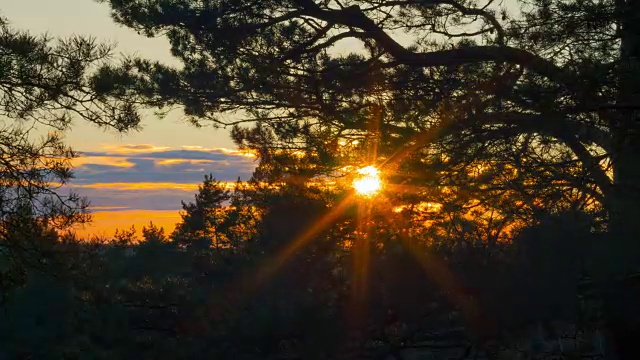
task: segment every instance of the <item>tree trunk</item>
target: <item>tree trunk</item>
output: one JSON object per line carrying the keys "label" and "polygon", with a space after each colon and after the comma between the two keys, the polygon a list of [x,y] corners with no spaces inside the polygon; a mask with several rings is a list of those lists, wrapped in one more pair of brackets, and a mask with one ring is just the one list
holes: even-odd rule
{"label": "tree trunk", "polygon": [[640,347],[636,344],[640,336],[640,287],[635,283],[627,280],[630,275],[640,270],[640,106],[640,89],[640,0],[617,0],[616,9],[620,22],[621,46],[618,91],[618,108],[612,122],[614,195],[610,216],[609,238],[606,245],[607,249],[604,253],[604,271],[608,284],[605,298],[607,323],[613,338],[613,348],[619,360],[640,359]]}
{"label": "tree trunk", "polygon": [[617,11],[621,18],[620,24],[621,42],[618,93],[618,108],[612,122],[613,142],[612,146],[613,152],[612,158],[614,173],[614,198],[611,216],[611,228],[612,240],[621,244],[615,272],[620,275],[637,269],[640,245],[637,239],[640,234],[640,112],[634,106],[640,106],[640,0],[618,0]]}

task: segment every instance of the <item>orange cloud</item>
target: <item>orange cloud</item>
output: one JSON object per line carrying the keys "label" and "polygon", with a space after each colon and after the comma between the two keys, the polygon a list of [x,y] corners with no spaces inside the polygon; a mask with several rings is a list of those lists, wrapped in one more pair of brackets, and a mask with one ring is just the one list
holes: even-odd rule
{"label": "orange cloud", "polygon": [[88,164],[103,165],[115,166],[119,167],[132,168],[135,164],[129,161],[125,158],[104,156],[81,156],[72,160],[72,166],[77,167]]}
{"label": "orange cloud", "polygon": [[[98,189],[106,189],[126,191],[139,190],[167,190],[198,191],[198,186],[202,183],[183,183],[161,182],[135,182],[130,183],[120,182],[115,182],[113,183],[98,183],[74,185],[73,188]],[[236,186],[236,182],[222,182],[227,189],[231,190]]]}
{"label": "orange cloud", "polygon": [[132,154],[139,153],[158,152],[163,151],[170,150],[170,147],[164,146],[157,146],[150,144],[129,144],[125,145],[107,145],[102,147],[107,153],[112,154]]}
{"label": "orange cloud", "polygon": [[123,190],[121,191],[136,190],[165,190],[170,189],[188,191],[197,191],[199,183],[182,183],[160,182],[139,182],[133,183],[115,182],[113,183],[98,183],[74,185],[75,188],[102,189]]}
{"label": "orange cloud", "polygon": [[[128,144],[126,145],[105,145],[103,148],[107,154],[119,154],[117,155],[155,152],[160,152],[169,150],[172,148],[165,146],[158,146],[150,144]],[[232,155],[255,158],[256,156],[254,153],[248,150],[232,149],[221,147],[208,148],[200,146],[185,145],[180,147],[181,149],[186,150],[209,152],[220,152],[225,154]]]}
{"label": "orange cloud", "polygon": [[223,148],[207,148],[199,146],[182,146],[181,148],[185,150],[201,151],[205,152],[207,151],[220,152],[229,155],[243,156],[244,157],[255,158],[257,157],[255,153],[249,150],[233,149]]}

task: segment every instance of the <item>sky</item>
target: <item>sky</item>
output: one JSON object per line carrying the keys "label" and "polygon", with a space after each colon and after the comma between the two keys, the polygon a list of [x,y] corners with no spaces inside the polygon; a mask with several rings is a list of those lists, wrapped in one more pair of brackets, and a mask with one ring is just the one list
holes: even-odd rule
{"label": "sky", "polygon": [[[249,178],[256,163],[254,158],[246,156],[236,150],[227,130],[208,127],[196,128],[185,122],[178,110],[161,120],[155,117],[151,112],[143,119],[141,131],[127,134],[119,134],[114,131],[102,129],[86,122],[76,121],[65,135],[66,143],[82,154],[75,162],[75,179],[70,183],[74,190],[91,201],[94,222],[91,226],[78,229],[79,234],[113,235],[115,228],[128,228],[134,224],[138,230],[151,220],[170,231],[179,219],[178,211],[181,207],[181,201],[192,199],[205,174],[211,173],[219,180],[234,181],[239,177],[244,180]],[[56,37],[67,37],[73,35],[93,36],[100,41],[116,44],[115,56],[136,54],[140,56],[174,65],[180,65],[170,54],[168,41],[162,37],[149,39],[115,23],[110,17],[108,6],[89,0],[0,0],[0,14],[8,19],[14,29],[27,30],[35,34],[47,33]]]}
{"label": "sky", "polygon": [[[91,201],[94,220],[92,226],[78,230],[83,235],[94,234],[111,236],[116,228],[128,228],[133,224],[139,230],[151,220],[170,231],[179,219],[180,202],[192,199],[205,174],[211,173],[220,181],[248,180],[257,161],[238,152],[227,130],[209,127],[195,128],[184,120],[180,111],[174,111],[163,119],[156,118],[150,110],[142,123],[142,131],[122,134],[100,128],[86,122],[76,121],[65,135],[65,142],[83,155],[75,161],[75,179],[70,183],[74,190]],[[116,43],[115,57],[134,54],[171,65],[181,65],[171,56],[169,42],[165,37],[147,38],[128,28],[116,24],[110,17],[108,6],[93,0],[0,0],[0,14],[8,19],[12,28],[57,37],[66,37],[74,35],[90,36],[107,43]],[[338,42],[332,50],[336,54],[362,51],[362,45],[356,38]],[[407,45],[414,40],[406,34],[390,33],[401,44]]]}

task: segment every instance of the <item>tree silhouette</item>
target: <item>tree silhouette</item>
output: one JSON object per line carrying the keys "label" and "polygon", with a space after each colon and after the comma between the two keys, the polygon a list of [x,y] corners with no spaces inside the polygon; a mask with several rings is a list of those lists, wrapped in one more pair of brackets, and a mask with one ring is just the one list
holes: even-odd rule
{"label": "tree silhouette", "polygon": [[195,196],[195,201],[188,203],[182,202],[183,213],[181,214],[182,222],[177,225],[172,236],[177,242],[182,243],[184,239],[192,240],[199,237],[201,239],[198,244],[192,244],[199,247],[219,246],[223,245],[226,241],[225,237],[217,231],[219,226],[224,220],[225,212],[224,205],[230,199],[229,190],[225,189],[225,184],[216,180],[211,174],[206,176],[203,182],[199,187],[198,192]]}
{"label": "tree silhouette", "polygon": [[133,97],[103,94],[104,78],[96,77],[96,71],[108,61],[113,47],[97,43],[94,39],[78,36],[62,39],[54,39],[46,35],[36,35],[12,29],[5,18],[0,18],[0,287],[2,305],[2,339],[0,357],[63,357],[58,350],[71,341],[76,294],[71,284],[75,280],[82,282],[93,273],[88,265],[91,245],[79,246],[73,236],[60,237],[59,231],[68,229],[70,225],[90,220],[86,210],[88,201],[62,187],[72,178],[71,162],[78,154],[63,144],[61,132],[69,128],[73,120],[81,120],[120,131],[134,129],[138,126],[137,100]]}
{"label": "tree silhouette", "polygon": [[[449,0],[275,1],[101,0],[110,3],[115,20],[149,36],[166,33],[183,68],[175,69],[134,57],[116,65],[99,63],[108,52],[81,38],[49,47],[49,41],[4,29],[6,71],[0,75],[5,113],[10,117],[64,127],[73,112],[93,122],[125,129],[137,124],[136,105],[181,106],[195,124],[210,120],[220,126],[233,126],[232,136],[241,147],[253,149],[261,159],[251,189],[229,193],[223,185],[207,175],[193,203],[183,203],[183,218],[168,242],[157,241],[162,233],[150,225],[143,233],[147,241],[134,249],[123,232],[124,246],[105,244],[94,267],[82,262],[88,276],[57,292],[59,300],[75,293],[83,306],[57,333],[46,343],[59,345],[54,355],[80,349],[108,357],[155,357],[280,358],[335,358],[353,350],[352,359],[373,356],[402,358],[407,352],[426,347],[435,357],[515,357],[520,350],[527,356],[591,356],[594,349],[565,349],[554,323],[561,322],[585,338],[604,329],[607,357],[637,359],[638,293],[629,274],[638,269],[640,155],[637,114],[640,8],[636,0],[594,2],[546,0],[503,9],[500,4]],[[49,189],[50,179],[67,180],[69,152],[55,136],[45,137],[41,145],[30,143],[24,131],[11,129],[4,136],[7,184],[2,195],[5,214],[6,238],[58,240],[42,219],[59,219],[63,202]],[[378,201],[349,203],[350,195],[343,188],[319,190],[318,184],[370,163],[380,168],[387,184]],[[2,285],[25,284],[24,271],[1,262]],[[47,294],[45,285],[33,283],[20,295]],[[32,349],[42,338],[36,333],[24,347]],[[590,315],[584,287],[592,290]],[[223,112],[241,114],[231,120],[217,115]],[[546,349],[545,336],[560,345]],[[11,305],[25,313],[19,297]],[[522,351],[519,336],[531,341]],[[61,336],[78,342],[56,342]]]}
{"label": "tree silhouette", "polygon": [[[233,125],[236,142],[259,151],[262,163],[259,170],[302,179],[318,174],[327,174],[345,165],[339,140],[359,140],[360,162],[379,162],[406,185],[454,191],[459,197],[453,205],[461,208],[475,201],[506,216],[518,215],[521,221],[534,221],[536,213],[553,208],[561,211],[579,208],[602,212],[596,218],[605,223],[610,237],[597,262],[598,279],[624,277],[637,269],[640,250],[636,237],[640,208],[636,100],[638,93],[638,4],[636,0],[587,3],[580,1],[536,1],[508,11],[496,4],[452,1],[354,1],[345,3],[302,0],[280,2],[186,1],[109,1],[115,20],[150,36],[167,33],[175,56],[186,66],[176,71],[140,59],[130,62],[137,74],[130,87],[148,96],[150,103],[166,105],[181,104],[192,119],[210,119],[221,125]],[[215,115],[221,112],[242,110],[247,116],[228,122]],[[510,207],[500,201],[504,193],[516,196]],[[343,51],[348,40],[361,46],[359,51]],[[283,150],[305,152],[300,162]],[[258,121],[253,129],[241,128],[240,124]],[[367,157],[375,147],[376,158]],[[478,168],[489,169],[477,176]]]}
{"label": "tree silhouette", "polygon": [[165,234],[164,228],[162,227],[158,228],[153,222],[150,222],[148,227],[142,227],[143,241],[146,243],[154,244],[157,243],[162,243],[168,240]]}
{"label": "tree silhouette", "polygon": [[[92,39],[79,36],[55,40],[45,35],[39,36],[11,29],[7,20],[2,17],[0,25],[0,113],[2,120],[0,127],[0,219],[11,215],[26,204],[30,204],[34,216],[63,228],[75,222],[88,221],[85,211],[87,202],[75,194],[64,195],[60,189],[72,177],[71,160],[78,154],[62,143],[61,131],[69,128],[73,119],[82,119],[98,125],[124,131],[136,128],[139,122],[136,100],[112,94],[106,95],[100,91],[104,78],[96,76],[96,68],[105,64],[111,54],[112,47],[98,43]],[[45,135],[36,137],[36,130]]]}
{"label": "tree silhouette", "polygon": [[[633,271],[639,249],[634,238],[638,206],[635,136],[637,124],[634,113],[636,44],[634,1],[591,4],[571,1],[535,2],[512,14],[498,6],[452,1],[357,1],[344,4],[300,0],[283,2],[239,3],[234,1],[110,2],[115,20],[150,36],[163,31],[170,37],[174,55],[184,62],[186,68],[176,71],[139,59],[129,63],[138,72],[130,84],[155,104],[182,104],[193,119],[211,119],[222,125],[236,125],[256,120],[259,124],[252,130],[236,128],[234,134],[239,144],[257,149],[263,162],[274,168],[282,149],[305,150],[304,164],[288,167],[287,173],[307,172],[324,173],[346,164],[337,161],[338,138],[358,138],[364,152],[375,143],[378,159],[408,175],[433,177],[431,184],[487,194],[480,199],[497,197],[504,191],[519,191],[532,209],[570,198],[605,209],[611,218],[609,226],[612,238],[608,257],[620,260],[601,264],[608,275]],[[471,167],[491,165],[492,175],[468,181]],[[242,109],[248,116],[226,123],[217,113]],[[354,39],[363,47],[361,51],[345,54],[338,45]],[[405,36],[414,42],[408,47],[399,38]],[[443,169],[442,176],[433,175],[433,167]]]}

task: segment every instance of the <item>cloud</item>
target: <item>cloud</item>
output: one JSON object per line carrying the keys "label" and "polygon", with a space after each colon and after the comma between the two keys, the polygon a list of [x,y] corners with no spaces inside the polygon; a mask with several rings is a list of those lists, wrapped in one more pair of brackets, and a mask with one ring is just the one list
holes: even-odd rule
{"label": "cloud", "polygon": [[202,159],[213,159],[213,160],[227,156],[238,156],[251,158],[255,158],[255,155],[247,151],[235,149],[221,148],[207,148],[199,146],[183,146],[179,149],[172,149],[168,147],[145,144],[134,144],[132,145],[106,146],[103,151],[99,152],[92,151],[90,152],[83,152],[83,156],[99,156],[122,157],[127,157],[133,155],[140,157],[165,158],[179,158]]}
{"label": "cloud", "polygon": [[122,158],[155,159],[178,159],[201,160],[209,160],[214,161],[225,160],[233,158],[254,158],[252,155],[240,152],[231,152],[225,149],[195,150],[179,149],[181,150],[173,150],[146,152],[128,153],[120,153],[116,152],[112,153],[104,152],[86,152],[84,156],[95,157],[101,157],[108,156],[113,159]]}
{"label": "cloud", "polygon": [[86,156],[84,155],[74,159],[73,162],[74,166],[77,167],[85,165],[103,165],[119,167],[131,167],[135,165],[124,158],[108,156]]}
{"label": "cloud", "polygon": [[169,150],[169,147],[161,146],[157,146],[149,144],[127,144],[125,145],[109,145],[104,147],[106,153],[111,154],[116,154],[120,153],[125,154],[131,154],[139,152],[147,152],[162,151]]}
{"label": "cloud", "polygon": [[101,151],[83,152],[80,157],[74,160],[75,170],[75,177],[70,183],[70,187],[82,195],[88,197],[95,209],[111,209],[107,211],[119,211],[125,209],[148,210],[180,210],[180,201],[192,199],[205,174],[211,174],[218,180],[225,182],[234,182],[239,178],[243,180],[249,179],[257,163],[254,155],[237,150],[222,148],[210,148],[187,146],[177,149],[146,144],[135,144],[120,146],[110,146]]}
{"label": "cloud", "polygon": [[177,189],[172,186],[160,188],[112,187],[88,187],[76,188],[75,191],[82,195],[87,196],[91,203],[91,211],[106,211],[105,208],[111,209],[107,211],[117,211],[127,209],[150,210],[171,210],[175,211],[181,209],[181,201],[191,201],[197,190],[197,184],[192,184],[192,188]]}
{"label": "cloud", "polygon": [[198,183],[182,183],[160,182],[123,182],[121,183],[97,183],[80,185],[76,185],[75,188],[94,189],[114,190],[118,191],[141,190],[176,190],[193,192],[198,189]]}

